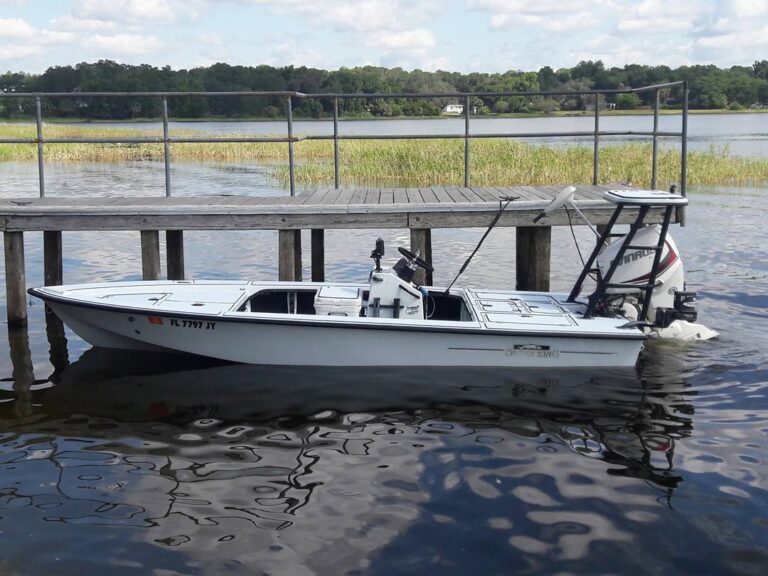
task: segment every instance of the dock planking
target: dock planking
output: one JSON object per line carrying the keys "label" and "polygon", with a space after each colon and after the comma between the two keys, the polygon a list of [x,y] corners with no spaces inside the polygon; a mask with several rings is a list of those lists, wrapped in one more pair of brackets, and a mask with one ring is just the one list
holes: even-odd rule
{"label": "dock planking", "polygon": [[[516,197],[505,210],[497,226],[559,226],[569,224],[565,211],[555,211],[535,225],[531,220],[547,205],[561,188],[551,186],[485,187],[470,188],[433,186],[422,188],[390,189],[346,189],[320,188],[295,196],[227,196],[95,198],[29,198],[0,200],[0,228],[4,231],[138,230],[269,229],[397,227],[424,228],[485,227],[495,215],[503,197]],[[576,204],[595,225],[606,223],[614,206],[601,198],[604,192],[615,187],[579,185],[575,197]],[[634,218],[631,210],[622,217],[627,222]]]}

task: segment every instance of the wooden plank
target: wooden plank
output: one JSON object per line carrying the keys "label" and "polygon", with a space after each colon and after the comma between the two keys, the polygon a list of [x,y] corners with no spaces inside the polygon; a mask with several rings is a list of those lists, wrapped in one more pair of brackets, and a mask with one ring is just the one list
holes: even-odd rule
{"label": "wooden plank", "polygon": [[588,200],[597,199],[603,200],[603,190],[599,189],[601,188],[590,185],[578,185],[574,187],[576,187],[577,191],[575,195],[575,199],[590,199]]}
{"label": "wooden plank", "polygon": [[410,204],[420,204],[424,202],[423,198],[418,188],[406,188],[406,195]]}
{"label": "wooden plank", "polygon": [[364,204],[379,204],[380,196],[380,189],[367,189]]}
{"label": "wooden plank", "polygon": [[447,187],[444,189],[454,203],[465,203],[469,201],[463,193],[456,187]]}
{"label": "wooden plank", "polygon": [[166,230],[170,228],[189,230],[265,230],[322,228],[327,229],[376,228],[407,228],[408,214],[404,212],[389,213],[370,210],[358,212],[299,214],[281,213],[265,214],[235,214],[195,216],[184,215],[131,216],[107,217],[101,216],[82,216],[74,215],[66,217],[44,218],[13,218],[5,222],[5,231],[43,231],[47,230],[64,231],[153,230]]}
{"label": "wooden plank", "polygon": [[44,248],[44,286],[57,286],[63,284],[62,236],[61,231],[46,231],[43,238]]}
{"label": "wooden plank", "polygon": [[364,204],[367,190],[363,189],[355,189],[352,195],[352,198],[348,204]]}
{"label": "wooden plank", "polygon": [[347,205],[351,202],[354,190],[350,189],[342,189],[335,203],[338,205]]}
{"label": "wooden plank", "polygon": [[[446,228],[487,227],[498,210],[498,204],[495,210],[468,212],[457,211],[413,212],[409,215],[409,227],[424,228]],[[541,209],[513,210],[507,208],[499,219],[497,226],[502,227],[530,226],[534,218],[540,213]],[[593,225],[606,224],[611,215],[602,210],[596,211],[588,209],[582,209],[582,211]],[[556,211],[549,214],[546,221],[547,226],[561,226],[568,225],[568,220],[565,211]],[[636,216],[636,211],[634,215],[622,213],[618,223],[627,224],[633,222]],[[660,222],[661,218],[648,218],[647,221]]]}
{"label": "wooden plank", "polygon": [[[229,207],[235,210],[246,206],[255,208],[259,206],[271,206],[275,205],[282,206],[296,205],[296,202],[289,197],[262,197],[258,202],[246,203],[239,205],[229,205]],[[225,208],[228,206],[222,204],[220,207]],[[216,208],[213,205],[212,208]]]}
{"label": "wooden plank", "polygon": [[159,232],[155,230],[141,230],[141,239],[142,269],[143,280],[147,281],[152,280],[159,280],[161,272],[160,259],[160,255]]}
{"label": "wooden plank", "polygon": [[337,199],[341,193],[341,189],[332,189],[325,195],[319,203],[321,205],[334,205]]}
{"label": "wooden plank", "polygon": [[556,194],[551,188],[543,187],[526,186],[518,187],[518,188],[531,199],[538,199],[550,202]]}
{"label": "wooden plank", "polygon": [[439,201],[437,197],[433,191],[429,188],[418,188],[425,203],[438,203]]}
{"label": "wooden plank", "polygon": [[549,291],[550,285],[551,227],[524,227],[516,227],[516,289],[528,291]]}
{"label": "wooden plank", "polygon": [[462,195],[465,199],[465,201],[472,202],[485,202],[485,199],[475,192],[472,188],[458,187],[453,188]]}
{"label": "wooden plank", "polygon": [[325,188],[321,188],[316,190],[311,194],[305,198],[302,197],[301,205],[317,204],[321,202],[323,197],[329,193],[330,189]]}
{"label": "wooden plank", "polygon": [[380,194],[379,204],[394,204],[394,194],[393,190],[389,189],[381,189]]}
{"label": "wooden plank", "polygon": [[492,188],[482,187],[476,188],[475,187],[471,188],[483,201],[488,202],[492,202],[498,205],[498,200],[501,195],[496,188]]}
{"label": "wooden plank", "polygon": [[23,232],[4,232],[4,253],[6,284],[6,295],[7,317],[9,329],[27,326],[28,318],[27,314],[24,245]]}
{"label": "wooden plank", "polygon": [[448,191],[445,187],[439,186],[430,187],[430,189],[440,203],[451,204],[457,202],[454,198]]}
{"label": "wooden plank", "polygon": [[405,189],[399,188],[393,190],[394,203],[399,204],[405,204],[410,203]]}

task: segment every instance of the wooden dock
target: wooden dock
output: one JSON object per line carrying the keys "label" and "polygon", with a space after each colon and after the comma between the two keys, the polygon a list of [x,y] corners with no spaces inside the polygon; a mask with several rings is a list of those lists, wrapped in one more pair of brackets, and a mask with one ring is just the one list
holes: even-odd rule
{"label": "wooden dock", "polygon": [[[63,283],[61,233],[68,231],[138,230],[141,234],[143,277],[158,280],[160,273],[159,231],[166,231],[168,277],[175,280],[184,278],[183,230],[244,230],[267,229],[279,231],[279,277],[286,280],[301,279],[301,229],[312,230],[312,280],[324,280],[324,229],[398,228],[411,230],[411,248],[431,260],[431,228],[487,227],[499,211],[501,198],[516,197],[505,210],[496,226],[517,227],[516,265],[518,290],[548,290],[551,227],[570,224],[566,211],[557,210],[534,225],[533,220],[562,187],[432,187],[422,188],[379,189],[344,189],[322,188],[295,196],[254,197],[246,196],[227,196],[96,198],[25,198],[0,200],[0,227],[4,234],[7,303],[9,325],[26,324],[26,303],[23,237],[24,232],[44,231],[45,283],[50,285]],[[606,224],[615,207],[601,197],[606,190],[627,187],[618,185],[596,186],[576,186],[575,202],[593,225]],[[635,212],[627,210],[619,222],[631,222]],[[578,214],[571,212],[573,225],[585,224]],[[649,221],[660,220],[660,213],[651,215]],[[431,277],[420,280],[430,285]]]}

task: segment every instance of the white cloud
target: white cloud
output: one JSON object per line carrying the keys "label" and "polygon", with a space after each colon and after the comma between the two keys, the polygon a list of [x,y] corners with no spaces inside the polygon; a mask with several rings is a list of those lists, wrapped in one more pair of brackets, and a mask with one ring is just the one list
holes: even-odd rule
{"label": "white cloud", "polygon": [[107,21],[124,22],[138,24],[164,24],[185,21],[195,21],[200,17],[201,9],[203,4],[202,0],[77,0],[73,12],[77,18]]}
{"label": "white cloud", "polygon": [[299,15],[312,18],[313,22],[343,31],[388,31],[409,29],[438,14],[444,4],[436,0],[266,0],[245,0],[249,3],[268,7],[274,12],[284,15]]}
{"label": "white cloud", "polygon": [[[438,47],[438,40],[433,32],[424,26],[445,8],[445,3],[438,0],[242,0],[248,4],[266,7],[275,14],[287,17],[300,17],[314,29],[346,34],[347,38],[339,37],[342,44],[348,39],[352,45],[361,45],[376,50],[375,58],[383,65],[434,69],[435,65],[443,63],[442,55],[436,59],[432,52]],[[318,66],[328,68],[331,64],[311,51],[312,60]],[[354,53],[352,59],[358,61],[371,58]],[[273,57],[278,54],[274,47],[269,50]],[[295,56],[298,52],[292,49],[291,54]],[[341,64],[350,65],[349,59]]]}
{"label": "white cloud", "polygon": [[36,28],[32,26],[23,19],[17,18],[4,19],[0,18],[0,38],[27,42],[44,45],[56,43],[66,42],[72,39],[74,35],[64,32],[59,32]]}
{"label": "white cloud", "polygon": [[83,39],[83,44],[94,51],[94,58],[99,59],[107,57],[110,58],[124,56],[133,56],[147,54],[155,51],[162,47],[162,43],[156,36],[143,36],[135,34],[117,34],[113,35],[94,35]]}
{"label": "white cloud", "polygon": [[768,3],[764,0],[730,0],[729,5],[730,11],[734,13],[737,17],[743,17],[748,18],[755,17],[768,16]]}
{"label": "white cloud", "polygon": [[432,32],[424,29],[414,29],[397,32],[388,32],[378,33],[366,36],[366,43],[369,47],[378,48],[386,50],[408,51],[415,50],[427,50],[435,47],[437,42]]}
{"label": "white cloud", "polygon": [[41,46],[19,45],[6,45],[0,44],[0,59],[13,60],[24,58],[39,54],[43,51]]}
{"label": "white cloud", "polygon": [[96,32],[115,29],[117,25],[115,21],[83,18],[77,18],[70,15],[66,15],[59,18],[52,19],[50,23],[52,27],[60,30],[71,31],[75,31]]}
{"label": "white cloud", "polygon": [[522,31],[531,28],[548,32],[566,32],[590,29],[596,26],[600,23],[599,13],[594,8],[604,4],[606,0],[598,0],[592,11],[585,10],[583,0],[539,0],[535,2],[530,2],[519,0],[469,0],[469,6],[478,11],[490,13],[490,27],[494,30],[505,30],[514,29]]}

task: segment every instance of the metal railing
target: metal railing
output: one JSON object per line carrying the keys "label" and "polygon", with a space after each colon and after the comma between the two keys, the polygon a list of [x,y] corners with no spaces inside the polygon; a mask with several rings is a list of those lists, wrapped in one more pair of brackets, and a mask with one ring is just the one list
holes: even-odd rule
{"label": "metal railing", "polygon": [[[131,144],[163,144],[166,196],[171,196],[171,143],[287,143],[290,195],[295,196],[295,168],[294,143],[306,140],[333,140],[334,186],[340,188],[339,140],[373,140],[464,139],[464,187],[470,186],[470,140],[478,138],[542,138],[593,137],[593,184],[599,184],[600,152],[600,137],[605,136],[647,136],[652,138],[651,187],[656,189],[658,174],[658,137],[677,137],[681,139],[681,159],[680,192],[684,197],[687,193],[687,156],[689,87],[687,80],[636,88],[578,91],[535,91],[531,92],[419,93],[415,94],[365,93],[343,94],[326,93],[308,94],[290,91],[270,92],[237,91],[231,92],[90,92],[0,93],[0,98],[30,98],[35,99],[36,139],[0,138],[0,144],[37,144],[37,151],[40,198],[45,196],[44,144],[120,143]],[[42,98],[88,98],[92,97],[145,97],[160,98],[162,102],[162,137],[108,138],[45,138],[43,129]],[[283,98],[285,103],[287,133],[286,137],[172,137],[169,128],[168,99],[191,96],[204,97],[234,97]],[[358,99],[430,99],[435,98],[461,99],[463,103],[464,134],[399,134],[343,135],[339,133],[339,101]],[[594,129],[589,131],[510,133],[471,133],[471,98],[552,97],[558,96],[591,97],[594,103]],[[651,131],[600,131],[600,96],[653,92],[653,127]],[[293,115],[293,99],[332,99],[333,135],[320,135],[294,136]],[[682,126],[680,132],[660,131],[658,127],[660,92],[672,88],[682,88]]]}

